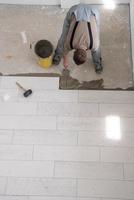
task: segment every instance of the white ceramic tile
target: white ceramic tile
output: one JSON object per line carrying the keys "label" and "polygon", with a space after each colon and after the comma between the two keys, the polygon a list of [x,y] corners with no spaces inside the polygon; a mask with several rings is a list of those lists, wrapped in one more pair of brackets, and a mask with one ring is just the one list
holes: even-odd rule
{"label": "white ceramic tile", "polygon": [[121,127],[121,131],[133,131],[134,129],[134,118],[128,118],[130,117],[126,118],[122,118],[120,119]]}
{"label": "white ceramic tile", "polygon": [[127,148],[123,147],[125,148],[121,147],[122,148],[116,147],[102,147],[101,150],[101,161],[106,162],[126,162],[131,163],[129,162],[134,162],[134,148]]}
{"label": "white ceramic tile", "polygon": [[38,108],[38,114],[49,115],[65,116],[69,116],[84,117],[97,116],[98,114],[98,105],[96,104],[90,103],[92,104],[80,103],[39,103]]}
{"label": "white ceramic tile", "polygon": [[[102,117],[90,117],[92,118],[86,117],[58,117],[57,126],[59,130],[76,130],[81,131],[85,130],[94,131],[106,131],[106,127],[107,119],[106,117],[100,118]],[[121,132],[124,131],[133,131],[134,129],[134,118],[119,118],[120,122],[119,127]]]}
{"label": "white ceramic tile", "polygon": [[27,101],[34,102],[78,102],[78,91],[64,90],[36,90],[38,91],[33,91],[33,93],[30,97],[26,98],[22,97],[21,92],[19,96],[19,101],[24,101],[29,102]]}
{"label": "white ceramic tile", "polygon": [[48,147],[41,145],[34,147],[34,159],[37,160],[48,160],[65,161],[99,161],[99,148],[97,147],[64,147],[48,146]]}
{"label": "white ceramic tile", "polygon": [[[101,200],[113,200],[113,198],[101,198]],[[114,197],[114,200],[121,200],[123,199],[118,199],[120,198],[116,199]],[[129,199],[124,199],[127,200]]]}
{"label": "white ceramic tile", "polygon": [[0,196],[0,200],[29,200],[29,197],[23,196]]}
{"label": "white ceramic tile", "polygon": [[56,197],[52,197],[40,196],[31,196],[33,197],[30,196],[28,200],[102,200],[98,198],[86,198],[72,197],[58,197],[60,196]]}
{"label": "white ceramic tile", "polygon": [[105,142],[106,139],[107,140],[104,132],[101,132],[97,131],[99,132],[89,131],[82,131],[78,133],[78,145],[92,145],[90,146],[95,145],[99,145],[99,146],[104,144],[105,143],[106,143],[107,145],[108,141]]}
{"label": "white ceramic tile", "polygon": [[7,178],[5,177],[0,177],[0,195],[4,195],[5,193],[6,188]]}
{"label": "white ceramic tile", "polygon": [[13,143],[14,144],[38,144],[55,145],[76,145],[77,143],[77,132],[73,131],[60,131],[42,130],[32,130],[34,131],[27,130],[21,131],[19,130],[14,132]]}
{"label": "white ceramic tile", "polygon": [[18,90],[12,89],[0,89],[0,102],[17,102],[18,100]]}
{"label": "white ceramic tile", "polygon": [[77,131],[86,130],[93,130],[91,131],[104,130],[105,128],[105,119],[103,118],[86,118],[78,117],[80,118],[76,117],[58,117],[58,121],[57,126],[59,130],[79,130]]}
{"label": "white ceramic tile", "polygon": [[99,111],[100,109],[100,114],[101,116],[110,115],[126,116],[134,116],[134,104],[100,104]]}
{"label": "white ceramic tile", "polygon": [[29,197],[29,200],[79,200],[77,198],[73,197],[48,197],[44,196],[40,197],[42,196],[35,197],[37,196],[35,196]]}
{"label": "white ceramic tile", "polygon": [[124,181],[97,181],[83,180],[79,180],[78,183],[78,195],[81,196],[97,197],[110,198],[130,199],[134,199],[134,182]]}
{"label": "white ceramic tile", "polygon": [[0,87],[1,85],[2,75],[1,77],[0,75]]}
{"label": "white ceramic tile", "polygon": [[6,76],[8,77],[3,76],[1,81],[1,85],[0,87],[3,89],[15,89],[17,88],[16,83],[17,82],[19,82],[24,88],[29,89],[29,88],[33,90],[36,89],[40,89],[38,90],[45,89],[50,89],[48,90],[55,89],[59,89],[59,78],[57,77],[26,77],[12,76],[13,77]]}
{"label": "white ceramic tile", "polygon": [[31,129],[29,130],[34,129],[56,129],[56,117],[51,117],[37,116],[39,117],[35,116],[0,116],[0,128],[3,129]]}
{"label": "white ceramic tile", "polygon": [[132,164],[124,164],[124,175],[126,180],[134,180],[134,163]]}
{"label": "white ceramic tile", "polygon": [[77,200],[101,200],[101,198],[92,198],[86,197],[88,198],[82,198],[78,197]]}
{"label": "white ceramic tile", "polygon": [[133,132],[123,132],[122,131],[120,140],[116,140],[108,138],[106,134],[106,132],[101,132],[97,131],[99,132],[85,131],[81,131],[80,133],[79,131],[78,138],[78,144],[81,145],[91,145],[108,146],[113,146],[130,147],[134,147],[134,136]]}
{"label": "white ceramic tile", "polygon": [[101,200],[101,198],[88,198],[90,197],[84,198],[78,197],[77,200]]}
{"label": "white ceramic tile", "polygon": [[72,197],[76,195],[76,181],[74,180],[55,179],[51,179],[35,178],[9,178],[8,180],[7,191],[7,195],[37,195],[56,196],[72,196]]}
{"label": "white ceramic tile", "polygon": [[123,179],[123,165],[119,164],[98,163],[86,162],[87,163],[66,162],[56,162],[55,167],[55,176],[58,177],[76,178],[80,178],[99,179]]}
{"label": "white ceramic tile", "polygon": [[94,102],[95,104],[95,102],[99,103],[97,102],[108,103],[134,103],[134,91],[94,91],[96,90],[92,91],[88,91],[87,93],[87,90],[82,90],[80,91],[79,92],[79,102]]}
{"label": "white ceramic tile", "polygon": [[30,102],[26,103],[27,102],[23,103],[17,102],[18,103],[14,102],[15,103],[11,102],[13,103],[9,102],[3,102],[5,103],[0,103],[0,115],[35,115],[37,112],[37,104],[35,103],[28,103]]}
{"label": "white ceramic tile", "polygon": [[33,161],[35,162],[31,161],[0,161],[0,176],[18,177],[52,177],[53,175],[53,173],[54,163],[50,161]]}
{"label": "white ceramic tile", "polygon": [[31,145],[27,146],[29,145],[23,146],[25,145],[0,145],[0,160],[31,160],[32,158],[33,146]]}
{"label": "white ceramic tile", "polygon": [[6,130],[0,130],[0,144],[10,144],[12,142],[13,132],[14,131]]}

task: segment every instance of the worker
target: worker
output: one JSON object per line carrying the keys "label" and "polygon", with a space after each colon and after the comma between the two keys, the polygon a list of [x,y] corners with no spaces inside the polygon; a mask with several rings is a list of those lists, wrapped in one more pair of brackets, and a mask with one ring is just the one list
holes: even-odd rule
{"label": "worker", "polygon": [[103,69],[101,62],[100,38],[100,31],[99,14],[98,10],[91,6],[87,4],[79,4],[70,8],[68,12],[64,21],[62,33],[57,45],[54,56],[53,57],[53,63],[54,65],[58,65],[63,57],[63,64],[66,69],[69,65],[68,56],[69,51],[70,51],[74,49],[73,61],[74,59],[75,64],[80,65],[86,62],[87,58],[87,50],[91,50],[92,57],[95,68],[96,73],[101,73]]}

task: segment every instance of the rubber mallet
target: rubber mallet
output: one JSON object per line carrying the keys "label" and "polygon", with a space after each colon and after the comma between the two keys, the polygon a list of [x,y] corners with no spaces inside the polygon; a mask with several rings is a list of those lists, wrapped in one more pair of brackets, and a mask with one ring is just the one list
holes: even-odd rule
{"label": "rubber mallet", "polygon": [[27,90],[21,86],[17,81],[16,84],[20,89],[22,89],[24,91],[23,96],[26,97],[30,96],[32,94],[32,90],[30,89]]}

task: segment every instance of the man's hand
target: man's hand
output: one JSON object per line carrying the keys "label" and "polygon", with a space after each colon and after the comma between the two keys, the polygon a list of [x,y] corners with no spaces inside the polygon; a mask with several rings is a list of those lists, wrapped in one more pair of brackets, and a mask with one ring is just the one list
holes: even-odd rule
{"label": "man's hand", "polygon": [[69,56],[65,55],[63,57],[63,64],[65,69],[67,69],[69,65],[68,57]]}

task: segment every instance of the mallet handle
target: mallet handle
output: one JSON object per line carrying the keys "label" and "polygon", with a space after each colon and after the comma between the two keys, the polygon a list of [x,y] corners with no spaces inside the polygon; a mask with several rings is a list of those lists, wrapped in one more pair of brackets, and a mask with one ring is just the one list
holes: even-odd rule
{"label": "mallet handle", "polygon": [[26,89],[21,86],[17,81],[16,84],[16,85],[24,91],[26,91]]}

